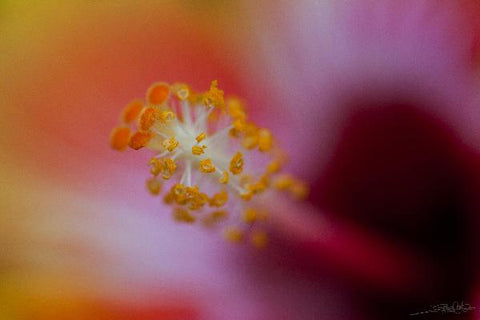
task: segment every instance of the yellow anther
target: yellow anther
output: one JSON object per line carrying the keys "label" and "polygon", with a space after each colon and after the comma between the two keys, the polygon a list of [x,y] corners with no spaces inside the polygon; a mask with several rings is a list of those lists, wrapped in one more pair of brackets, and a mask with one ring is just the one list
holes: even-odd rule
{"label": "yellow anther", "polygon": [[292,186],[294,182],[294,181],[290,175],[282,175],[278,177],[277,177],[274,183],[274,187],[279,190],[286,190]]}
{"label": "yellow anther", "polygon": [[150,104],[155,105],[159,105],[166,101],[169,95],[170,91],[169,86],[165,83],[155,83],[148,89],[147,94],[147,102]]}
{"label": "yellow anther", "polygon": [[179,143],[176,139],[175,141],[175,137],[171,137],[170,139],[167,139],[163,141],[163,147],[169,151],[170,152],[172,152],[174,150],[178,147]]}
{"label": "yellow anther", "polygon": [[257,146],[259,142],[259,138],[258,134],[251,134],[245,136],[242,141],[242,145],[247,149],[253,149]]}
{"label": "yellow anther", "polygon": [[219,179],[219,182],[222,184],[227,184],[229,181],[229,176],[228,172],[224,171],[223,173],[222,171],[222,175]]}
{"label": "yellow anther", "polygon": [[174,219],[180,222],[191,223],[195,222],[195,217],[190,214],[186,209],[180,208],[176,208],[174,211]]}
{"label": "yellow anther", "polygon": [[242,218],[244,221],[245,222],[249,224],[254,223],[257,219],[257,211],[251,208],[247,208],[243,213]]}
{"label": "yellow anther", "polygon": [[129,143],[131,132],[130,128],[126,127],[115,127],[112,131],[110,137],[110,144],[112,148],[116,150],[121,151],[125,150],[129,144]]}
{"label": "yellow anther", "polygon": [[243,157],[242,153],[238,152],[237,152],[231,160],[229,169],[234,175],[239,174],[243,171],[243,163],[244,165]]}
{"label": "yellow anther", "polygon": [[142,111],[139,118],[138,119],[138,126],[139,130],[144,131],[148,131],[154,125],[155,121],[158,117],[158,113],[160,112],[156,109],[152,107],[144,107]]}
{"label": "yellow anther", "polygon": [[204,217],[202,221],[206,226],[210,226],[226,218],[227,214],[228,213],[224,210],[217,210],[219,211],[215,211]]}
{"label": "yellow anther", "polygon": [[269,174],[277,173],[281,168],[281,164],[280,161],[276,160],[274,160],[270,162],[267,167],[266,172]]}
{"label": "yellow anther", "polygon": [[219,81],[215,80],[211,82],[210,90],[204,94],[203,103],[208,107],[218,107],[222,108],[225,106],[224,97],[224,93],[223,91],[218,89],[218,82]]}
{"label": "yellow anther", "polygon": [[175,118],[175,114],[171,111],[161,111],[159,115],[159,118],[162,123],[167,123],[174,120]]}
{"label": "yellow anther", "polygon": [[135,132],[130,138],[128,145],[132,148],[132,149],[137,150],[145,146],[150,140],[152,136],[150,133],[146,132]]}
{"label": "yellow anther", "polygon": [[169,158],[164,158],[163,161],[164,167],[163,171],[162,178],[168,180],[174,174],[177,167],[175,162],[173,159]]}
{"label": "yellow anther", "polygon": [[189,209],[192,210],[197,210],[202,208],[208,201],[208,196],[205,194],[200,192],[198,186],[193,186],[195,187],[186,187],[185,192],[187,202],[189,205]]}
{"label": "yellow anther", "polygon": [[204,173],[212,173],[216,170],[214,165],[213,164],[212,160],[208,158],[209,159],[201,160],[199,164],[200,164],[200,171]]}
{"label": "yellow anther", "polygon": [[259,150],[263,152],[268,151],[272,148],[273,142],[272,134],[266,129],[260,129],[258,132],[258,140]]}
{"label": "yellow anther", "polygon": [[251,200],[252,196],[253,198],[254,193],[250,190],[247,191],[243,193],[240,193],[240,197],[244,200],[247,201]]}
{"label": "yellow anther", "polygon": [[236,132],[244,132],[246,130],[247,126],[245,121],[240,119],[236,119],[232,124],[235,131],[232,133],[237,134],[239,134]]}
{"label": "yellow anther", "polygon": [[158,179],[154,178],[151,178],[147,180],[146,184],[149,191],[152,195],[157,195],[160,193],[161,189],[161,183]]}
{"label": "yellow anther", "polygon": [[133,122],[137,118],[141,111],[143,107],[143,102],[140,100],[136,100],[131,102],[126,106],[122,112],[121,119],[124,123],[128,124]]}
{"label": "yellow anther", "polygon": [[231,118],[235,120],[239,120],[243,121],[246,120],[246,114],[243,107],[241,101],[235,98],[231,98],[227,100],[227,111]]}
{"label": "yellow anther", "polygon": [[223,190],[220,192],[215,194],[210,198],[209,202],[210,206],[220,207],[224,205],[228,200],[228,193],[224,190]]}
{"label": "yellow anther", "polygon": [[252,245],[258,248],[264,248],[268,243],[268,237],[266,233],[262,231],[255,231],[251,233],[250,240],[252,244]]}
{"label": "yellow anther", "polygon": [[176,204],[181,205],[185,205],[187,202],[187,198],[186,189],[184,185],[179,183],[173,186],[171,190],[172,196],[173,199]]}
{"label": "yellow anther", "polygon": [[268,186],[268,181],[263,181],[261,180],[254,184],[253,185],[253,190],[251,190],[255,193],[260,193],[266,190]]}
{"label": "yellow anther", "polygon": [[163,165],[162,161],[155,157],[153,157],[150,161],[149,163],[151,166],[150,172],[155,176],[159,175],[164,169],[164,165]]}
{"label": "yellow anther", "polygon": [[197,143],[199,143],[205,139],[206,138],[206,134],[203,132],[199,134],[196,138]]}
{"label": "yellow anther", "polygon": [[192,154],[195,155],[200,155],[204,153],[204,148],[205,150],[206,146],[193,146],[192,149]]}
{"label": "yellow anther", "polygon": [[231,226],[233,227],[228,227],[228,228],[224,230],[224,236],[227,241],[234,243],[238,243],[242,241],[244,236],[244,232],[240,229],[237,227]]}
{"label": "yellow anther", "polygon": [[174,196],[172,192],[167,192],[169,193],[166,193],[163,200],[165,203],[170,205],[173,204],[175,200]]}
{"label": "yellow anther", "polygon": [[180,183],[176,183],[172,188],[172,191],[175,196],[184,195],[185,195],[186,191],[186,189],[184,185]]}

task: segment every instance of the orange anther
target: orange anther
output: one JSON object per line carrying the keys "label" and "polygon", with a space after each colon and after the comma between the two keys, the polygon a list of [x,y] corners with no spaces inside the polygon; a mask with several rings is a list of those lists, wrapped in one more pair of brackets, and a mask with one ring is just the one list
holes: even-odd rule
{"label": "orange anther", "polygon": [[168,84],[161,82],[160,83],[156,83],[154,84],[148,89],[147,94],[147,99],[148,103],[155,105],[159,105],[166,101],[169,95],[170,91]]}
{"label": "orange anther", "polygon": [[129,143],[131,132],[130,128],[126,127],[115,127],[112,131],[110,137],[110,144],[113,149],[120,151],[122,151],[126,149]]}
{"label": "orange anther", "polygon": [[132,122],[137,118],[141,111],[143,107],[143,102],[140,100],[136,100],[131,102],[124,108],[124,109],[122,113],[121,120],[127,124],[128,124]]}
{"label": "orange anther", "polygon": [[128,143],[129,146],[133,149],[137,150],[143,147],[148,143],[151,138],[151,134],[147,132],[142,132],[138,131],[133,134],[130,139]]}
{"label": "orange anther", "polygon": [[138,120],[138,126],[139,130],[146,131],[150,130],[150,129],[153,125],[155,121],[158,117],[159,111],[153,107],[147,107],[142,110],[142,111]]}

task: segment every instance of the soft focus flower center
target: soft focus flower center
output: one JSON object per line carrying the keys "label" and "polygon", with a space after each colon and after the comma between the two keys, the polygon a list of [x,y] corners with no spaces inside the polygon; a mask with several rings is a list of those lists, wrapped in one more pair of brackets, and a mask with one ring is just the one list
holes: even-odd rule
{"label": "soft focus flower center", "polygon": [[[137,100],[130,103],[124,110],[121,118],[122,124],[113,130],[111,136],[111,144],[113,148],[123,152],[128,146],[136,150],[147,147],[156,153],[149,163],[153,177],[147,180],[147,186],[152,195],[158,195],[165,188],[164,202],[174,207],[174,217],[177,221],[192,223],[200,219],[204,225],[211,226],[222,224],[227,225],[224,232],[228,240],[239,242],[248,233],[253,244],[260,247],[266,245],[266,236],[259,226],[268,216],[261,206],[261,196],[272,189],[287,192],[297,199],[303,198],[307,192],[305,184],[290,176],[280,173],[285,160],[284,152],[277,146],[270,131],[259,127],[247,119],[247,114],[241,101],[234,98],[224,99],[224,94],[217,86],[217,82],[213,81],[209,90],[203,93],[195,93],[185,84],[168,85],[164,83],[157,83],[151,86],[147,93],[147,104]],[[131,124],[137,120],[136,131],[132,133]]]}

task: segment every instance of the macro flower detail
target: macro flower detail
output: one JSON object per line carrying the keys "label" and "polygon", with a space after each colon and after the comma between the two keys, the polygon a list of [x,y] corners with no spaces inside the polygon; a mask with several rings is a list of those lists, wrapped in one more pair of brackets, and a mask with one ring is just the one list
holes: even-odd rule
{"label": "macro flower detail", "polygon": [[286,155],[276,143],[272,134],[268,129],[259,127],[247,118],[246,110],[242,102],[236,98],[225,97],[223,91],[218,88],[217,81],[212,81],[210,89],[202,93],[194,92],[187,84],[177,84],[155,83],[147,91],[146,102],[135,100],[127,105],[122,112],[119,125],[113,129],[110,138],[111,148],[122,152],[129,147],[137,150],[145,147],[156,152],[149,162],[151,176],[145,185],[152,195],[160,195],[163,191],[163,201],[173,207],[173,216],[175,220],[185,223],[194,223],[199,221],[205,226],[221,225],[227,241],[238,242],[248,239],[255,247],[264,247],[267,243],[267,237],[260,225],[268,216],[262,205],[263,199],[273,192],[286,192],[296,199],[303,199],[307,193],[307,187],[302,181],[281,172],[286,160]]}

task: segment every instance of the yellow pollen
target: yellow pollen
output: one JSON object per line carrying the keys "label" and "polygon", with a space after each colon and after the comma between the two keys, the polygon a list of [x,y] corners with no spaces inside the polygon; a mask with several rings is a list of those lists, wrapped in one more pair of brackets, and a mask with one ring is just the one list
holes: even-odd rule
{"label": "yellow pollen", "polygon": [[164,140],[163,144],[164,148],[171,152],[177,148],[179,144],[179,142],[175,140],[175,137],[172,137],[169,139]]}
{"label": "yellow pollen", "polygon": [[190,90],[187,84],[177,84],[175,85],[174,86],[174,90],[176,95],[178,99],[183,101],[188,99],[190,95]]}
{"label": "yellow pollen", "polygon": [[205,150],[206,146],[193,146],[192,149],[192,154],[195,155],[200,155],[204,153],[204,148]]}
{"label": "yellow pollen", "polygon": [[224,171],[223,173],[222,171],[222,175],[219,179],[219,182],[222,184],[227,184],[229,181],[229,176],[228,172]]}
{"label": "yellow pollen", "polygon": [[242,216],[243,221],[249,224],[254,223],[257,219],[257,211],[252,208],[247,208],[244,212]]}
{"label": "yellow pollen", "polygon": [[159,116],[159,120],[163,123],[167,123],[173,121],[175,118],[175,114],[171,111],[162,111]]}
{"label": "yellow pollen", "polygon": [[242,142],[242,144],[245,148],[250,150],[255,148],[258,145],[259,141],[259,137],[257,133],[253,134],[246,135]]}
{"label": "yellow pollen", "polygon": [[196,219],[195,218],[195,217],[190,214],[186,209],[180,208],[176,208],[174,211],[174,218],[179,222],[190,223],[194,223]]}
{"label": "yellow pollen", "polygon": [[282,175],[278,177],[277,178],[274,183],[274,187],[279,190],[285,190],[292,186],[293,182],[294,182],[291,176],[287,175]]}
{"label": "yellow pollen", "polygon": [[243,121],[247,120],[246,119],[246,114],[243,107],[241,102],[237,99],[233,98],[231,98],[227,100],[227,110],[228,114],[232,117],[232,119]]}
{"label": "yellow pollen", "polygon": [[199,143],[205,139],[206,138],[206,134],[203,132],[199,134],[196,138],[197,143]]}
{"label": "yellow pollen", "polygon": [[157,195],[160,193],[161,189],[161,183],[158,179],[154,178],[149,178],[151,179],[148,179],[146,184],[149,191],[152,195]]}
{"label": "yellow pollen", "polygon": [[234,175],[239,174],[243,171],[243,166],[244,162],[243,161],[243,157],[242,153],[238,152],[237,152],[231,160],[230,163],[230,173],[231,171]]}
{"label": "yellow pollen", "polygon": [[238,243],[242,241],[244,236],[244,232],[240,229],[237,227],[231,226],[224,230],[224,236],[227,241],[234,243]]}
{"label": "yellow pollen", "polygon": [[179,83],[169,84],[161,82],[155,83],[147,90],[145,99],[131,101],[123,109],[117,124],[112,130],[109,141],[112,148],[121,152],[129,147],[136,150],[144,147],[152,151],[154,156],[150,158],[148,163],[149,177],[146,181],[146,187],[149,193],[162,196],[164,202],[173,208],[173,217],[178,221],[191,224],[198,219],[205,226],[231,227],[224,230],[225,238],[232,242],[247,240],[254,246],[261,248],[268,243],[267,235],[261,230],[267,214],[262,208],[265,201],[270,201],[266,196],[267,190],[274,200],[278,194],[285,193],[293,199],[304,199],[308,194],[308,187],[305,183],[286,173],[284,167],[287,158],[270,131],[259,126],[248,118],[248,109],[239,98],[226,97],[215,79],[206,92],[195,92],[187,84]]}
{"label": "yellow pollen", "polygon": [[170,179],[170,178],[174,173],[176,169],[176,164],[174,160],[170,158],[165,158],[163,159],[164,165],[162,177],[162,178],[166,180]]}
{"label": "yellow pollen", "polygon": [[211,198],[209,202],[210,204],[210,206],[219,207],[223,207],[221,206],[225,205],[228,200],[228,193],[224,190],[221,191],[221,192],[214,194]]}
{"label": "yellow pollen", "polygon": [[212,160],[208,158],[209,159],[201,160],[200,163],[199,162],[201,172],[206,173],[211,173],[215,172],[215,167],[213,164]]}
{"label": "yellow pollen", "polygon": [[258,138],[259,150],[263,152],[268,151],[272,148],[273,142],[272,135],[269,130],[264,129],[260,129],[258,133]]}
{"label": "yellow pollen", "polygon": [[202,221],[204,225],[209,226],[211,226],[226,218],[227,216],[227,212],[224,210],[219,210],[211,213],[204,217]]}
{"label": "yellow pollen", "polygon": [[249,191],[240,194],[241,199],[245,200],[246,201],[250,201],[253,196],[254,195],[252,191],[249,190]]}
{"label": "yellow pollen", "polygon": [[272,174],[276,173],[280,170],[281,166],[281,165],[280,161],[276,160],[272,160],[268,165],[266,171],[268,172],[266,173]]}
{"label": "yellow pollen", "polygon": [[218,82],[219,81],[215,80],[211,82],[210,90],[204,95],[203,102],[207,107],[218,107],[222,108],[225,106],[224,97],[224,93],[223,91],[218,89]]}
{"label": "yellow pollen", "polygon": [[157,176],[163,171],[164,167],[162,161],[161,161],[157,158],[153,157],[150,161],[149,163],[151,166],[150,172],[155,176]]}

